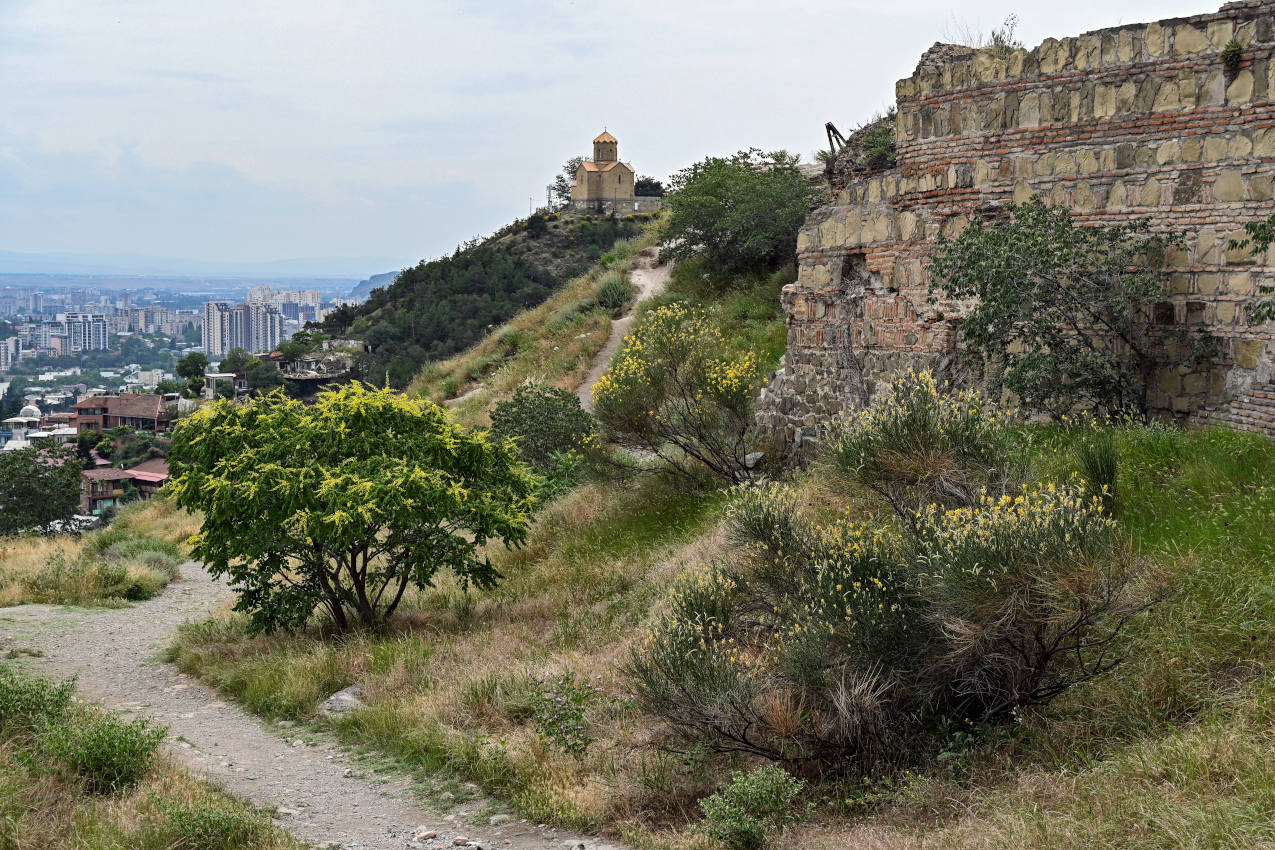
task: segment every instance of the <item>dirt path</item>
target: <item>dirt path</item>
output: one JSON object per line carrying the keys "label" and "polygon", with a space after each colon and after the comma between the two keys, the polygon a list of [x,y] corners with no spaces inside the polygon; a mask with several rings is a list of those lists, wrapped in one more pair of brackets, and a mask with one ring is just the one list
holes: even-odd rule
{"label": "dirt path", "polygon": [[[338,745],[306,732],[310,745],[297,739],[299,731],[265,723],[159,659],[178,624],[201,618],[231,595],[225,585],[211,578],[197,563],[182,566],[182,576],[154,600],[122,609],[83,609],[52,606],[28,606],[0,609],[0,639],[12,649],[40,650],[44,656],[30,660],[32,666],[58,676],[78,675],[80,692],[119,710],[143,713],[170,726],[168,748],[187,767],[258,805],[277,809],[277,823],[305,842],[361,850],[454,847],[453,839],[461,835],[484,847],[517,850],[563,850],[565,844],[601,850],[610,846],[595,839],[578,839],[498,814],[488,799],[470,800],[451,813],[427,811],[413,800],[408,777],[365,779]],[[415,841],[420,826],[438,832],[435,839]],[[476,823],[465,819],[481,811],[485,815]]]}
{"label": "dirt path", "polygon": [[[578,387],[576,393],[585,409],[592,412],[594,408],[592,393],[593,387],[607,370],[613,357],[621,345],[634,321],[634,309],[630,309],[628,314],[612,323],[610,334],[605,345],[595,356],[590,373]],[[668,264],[658,265],[658,247],[651,247],[638,254],[634,267],[630,273],[630,280],[638,290],[632,308],[639,303],[663,292],[670,277],[672,266]]]}

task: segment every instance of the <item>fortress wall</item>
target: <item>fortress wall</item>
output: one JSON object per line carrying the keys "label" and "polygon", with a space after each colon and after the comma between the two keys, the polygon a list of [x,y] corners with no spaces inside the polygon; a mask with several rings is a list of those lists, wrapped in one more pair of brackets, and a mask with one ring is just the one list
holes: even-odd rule
{"label": "fortress wall", "polygon": [[[807,447],[830,417],[868,402],[883,380],[907,368],[928,368],[960,382],[956,357],[957,325],[968,305],[946,300],[928,304],[927,262],[939,234],[957,235],[971,217],[1035,195],[1071,207],[1081,222],[1103,223],[1150,215],[1157,227],[1187,231],[1187,247],[1173,256],[1164,303],[1156,309],[1157,322],[1206,324],[1222,344],[1222,361],[1200,371],[1173,367],[1158,375],[1148,403],[1165,418],[1227,421],[1231,403],[1272,380],[1274,328],[1247,324],[1242,306],[1272,269],[1272,258],[1226,249],[1244,223],[1274,211],[1275,173],[1275,0],[1229,3],[1217,13],[1097,31],[997,57],[991,52],[938,44],[924,55],[914,75],[896,84],[898,167],[849,184],[809,218],[798,239],[799,279],[782,293],[788,320],[788,350],[759,405],[758,424],[789,451]],[[1233,71],[1223,67],[1220,52],[1233,37],[1243,46],[1242,61]]]}

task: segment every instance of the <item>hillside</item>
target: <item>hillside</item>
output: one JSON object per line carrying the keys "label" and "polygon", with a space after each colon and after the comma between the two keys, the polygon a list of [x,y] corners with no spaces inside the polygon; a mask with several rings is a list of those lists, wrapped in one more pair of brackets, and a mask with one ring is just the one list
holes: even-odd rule
{"label": "hillside", "polygon": [[404,387],[427,361],[444,359],[471,346],[489,330],[542,301],[571,278],[585,271],[618,240],[637,235],[646,216],[623,217],[555,213],[519,220],[483,240],[470,241],[447,256],[401,271],[389,286],[373,290],[365,304],[336,311],[323,322],[324,332],[366,340],[371,350],[361,365],[362,377],[375,385],[388,379],[393,386]]}

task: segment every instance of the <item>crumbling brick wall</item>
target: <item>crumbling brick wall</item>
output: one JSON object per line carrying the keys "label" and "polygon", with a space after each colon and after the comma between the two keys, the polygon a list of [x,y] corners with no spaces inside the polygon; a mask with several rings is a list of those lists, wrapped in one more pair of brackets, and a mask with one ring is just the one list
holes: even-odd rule
{"label": "crumbling brick wall", "polygon": [[[1206,325],[1220,344],[1221,358],[1211,366],[1166,368],[1154,381],[1147,401],[1163,418],[1228,420],[1230,403],[1273,378],[1272,326],[1248,324],[1243,306],[1271,270],[1272,257],[1228,249],[1227,242],[1247,222],[1271,213],[1275,176],[1275,0],[1229,3],[1213,14],[1108,29],[1043,43],[1032,51],[992,52],[938,44],[924,55],[913,76],[896,84],[898,167],[847,185],[807,220],[798,240],[799,279],[782,293],[788,320],[788,350],[759,404],[758,424],[791,451],[807,447],[830,417],[868,402],[883,381],[902,370],[927,367],[959,381],[957,324],[969,304],[928,299],[927,263],[939,234],[956,235],[972,217],[1035,196],[1071,207],[1082,223],[1105,223],[1149,215],[1157,227],[1187,232],[1187,247],[1173,255],[1164,302],[1154,311],[1159,323]],[[1239,66],[1225,68],[1220,53],[1233,38],[1243,47]]]}

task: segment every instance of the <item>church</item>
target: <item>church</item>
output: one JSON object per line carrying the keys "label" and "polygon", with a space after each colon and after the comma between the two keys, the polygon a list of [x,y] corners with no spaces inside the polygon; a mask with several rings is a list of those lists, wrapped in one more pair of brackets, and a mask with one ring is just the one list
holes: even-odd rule
{"label": "church", "polygon": [[572,206],[576,208],[618,213],[651,212],[659,208],[660,199],[653,197],[635,197],[636,172],[631,164],[618,161],[618,140],[606,130],[593,141],[593,159],[582,162],[577,170],[572,187]]}

